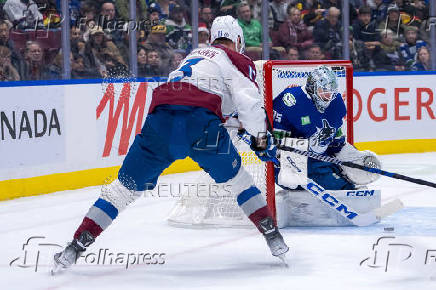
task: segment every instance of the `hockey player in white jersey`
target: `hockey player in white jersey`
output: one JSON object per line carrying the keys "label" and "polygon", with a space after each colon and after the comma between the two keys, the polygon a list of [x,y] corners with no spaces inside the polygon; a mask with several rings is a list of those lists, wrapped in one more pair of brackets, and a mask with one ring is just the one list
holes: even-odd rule
{"label": "hockey player in white jersey", "polygon": [[252,138],[252,148],[263,162],[275,159],[276,151],[272,136],[266,132],[266,117],[255,79],[255,67],[252,61],[241,53],[244,48],[243,32],[237,21],[230,16],[223,16],[215,19],[211,29],[211,47],[195,49],[186,57],[177,70],[170,73],[168,82],[154,89],[151,105],[144,126],[133,142],[118,174],[118,179],[102,190],[100,197],[89,210],[74,235],[73,241],[61,252],[54,255],[55,269],[70,267],[88,246],[108,227],[121,211],[140,196],[141,191],[153,189],[162,171],[176,160],[189,156],[199,164],[217,183],[230,182],[232,190],[237,198],[238,205],[264,236],[273,256],[283,257],[288,249],[277,227],[264,198],[251,177],[241,165],[241,159],[222,123],[226,117],[238,112],[239,120]]}

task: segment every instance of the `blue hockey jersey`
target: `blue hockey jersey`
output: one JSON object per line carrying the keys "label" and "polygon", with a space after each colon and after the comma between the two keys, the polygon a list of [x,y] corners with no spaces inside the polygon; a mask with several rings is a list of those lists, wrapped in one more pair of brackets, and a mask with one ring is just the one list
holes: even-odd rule
{"label": "blue hockey jersey", "polygon": [[316,108],[312,100],[302,87],[287,88],[277,96],[273,102],[274,117],[273,126],[275,132],[286,131],[290,132],[292,138],[304,138],[309,139],[309,150],[319,154],[331,155],[340,151],[345,143],[345,137],[341,129],[346,112],[346,108],[343,100],[340,94],[334,99],[326,109],[324,113],[320,113]]}

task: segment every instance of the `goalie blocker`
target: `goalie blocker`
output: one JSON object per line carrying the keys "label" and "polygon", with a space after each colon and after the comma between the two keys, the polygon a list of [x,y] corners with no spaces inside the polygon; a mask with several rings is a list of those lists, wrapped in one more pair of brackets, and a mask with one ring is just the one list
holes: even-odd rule
{"label": "goalie blocker", "polygon": [[[363,187],[357,189],[343,190],[328,190],[335,198],[331,198],[329,194],[324,194],[322,198],[313,198],[317,193],[317,187],[316,183],[311,183],[307,176],[307,157],[292,152],[284,151],[280,151],[280,160],[281,168],[276,176],[278,185],[285,189],[276,192],[277,223],[280,228],[291,226],[349,226],[354,224],[343,215],[352,217],[353,213],[350,208],[361,214],[369,213],[381,206],[381,191],[375,189]],[[344,151],[337,154],[344,158],[352,159],[358,162],[359,156],[363,163],[370,156],[370,160],[380,166],[380,164],[373,153],[360,152],[352,146],[347,144]],[[352,178],[346,177],[351,182],[358,185],[368,184],[377,178],[375,174],[367,174],[363,171],[359,172],[354,171],[348,172],[343,171],[344,177],[349,172]],[[281,140],[286,143],[284,145],[302,150],[307,152],[308,146],[308,139],[285,138]]]}

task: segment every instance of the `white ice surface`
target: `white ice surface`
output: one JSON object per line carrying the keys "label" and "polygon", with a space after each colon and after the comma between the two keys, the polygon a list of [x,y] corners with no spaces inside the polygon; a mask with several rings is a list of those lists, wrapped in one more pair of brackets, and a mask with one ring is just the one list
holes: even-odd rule
{"label": "white ice surface", "polygon": [[[58,249],[54,244],[64,245],[71,239],[74,232],[89,208],[99,195],[99,187],[92,187],[79,190],[58,192],[53,194],[17,199],[0,203],[0,289],[203,289],[387,289],[436,289],[436,189],[383,177],[374,186],[382,189],[382,203],[400,197],[406,208],[376,225],[365,228],[348,227],[344,228],[289,228],[281,230],[290,247],[289,268],[283,267],[279,261],[271,256],[261,235],[254,229],[186,229],[169,227],[164,219],[175,201],[170,197],[155,197],[141,198],[123,212],[89,249],[88,253],[98,253],[99,249],[106,249],[111,253],[165,253],[165,265],[148,265],[141,263],[129,266],[107,263],[98,265],[86,263],[82,260],[68,271],[53,277],[48,274],[51,255]],[[381,156],[385,169],[413,177],[436,182],[436,153]],[[182,183],[197,179],[199,172],[162,176],[160,182]],[[380,237],[392,237],[381,239],[377,248],[377,259],[374,263],[373,245]],[[23,249],[23,245],[29,237],[42,237],[31,239]],[[39,254],[37,272],[35,266],[38,252]],[[394,231],[386,231],[385,227],[393,227]]]}

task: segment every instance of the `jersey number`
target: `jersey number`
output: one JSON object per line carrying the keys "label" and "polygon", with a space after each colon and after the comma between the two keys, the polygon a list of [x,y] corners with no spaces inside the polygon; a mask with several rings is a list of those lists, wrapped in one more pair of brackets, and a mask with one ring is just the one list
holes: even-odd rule
{"label": "jersey number", "polygon": [[204,58],[194,58],[192,59],[188,59],[184,64],[178,71],[179,71],[183,72],[183,76],[179,76],[171,79],[170,82],[176,82],[181,80],[182,78],[187,77],[191,77],[192,75],[192,69],[191,67],[196,64]]}

